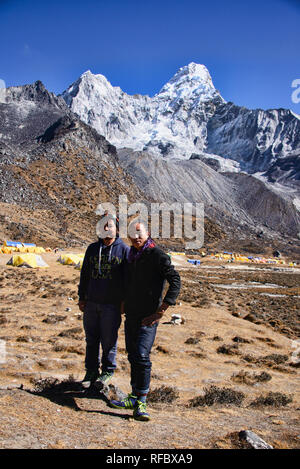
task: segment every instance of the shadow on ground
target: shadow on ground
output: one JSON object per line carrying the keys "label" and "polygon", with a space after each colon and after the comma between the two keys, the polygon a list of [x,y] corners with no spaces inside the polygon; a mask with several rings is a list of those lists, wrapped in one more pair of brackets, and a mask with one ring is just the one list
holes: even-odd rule
{"label": "shadow on ground", "polygon": [[112,411],[108,411],[85,409],[79,407],[76,401],[78,399],[94,399],[103,401],[110,407],[110,400],[117,397],[118,398],[123,397],[122,392],[112,385],[105,386],[100,390],[94,386],[93,386],[86,390],[82,388],[81,382],[76,382],[71,376],[67,380],[63,381],[53,378],[48,378],[34,381],[34,390],[25,390],[27,393],[45,398],[58,405],[69,408],[76,411],[81,411],[91,413],[99,413],[103,415],[115,416],[124,419],[129,419],[133,415],[120,414]]}

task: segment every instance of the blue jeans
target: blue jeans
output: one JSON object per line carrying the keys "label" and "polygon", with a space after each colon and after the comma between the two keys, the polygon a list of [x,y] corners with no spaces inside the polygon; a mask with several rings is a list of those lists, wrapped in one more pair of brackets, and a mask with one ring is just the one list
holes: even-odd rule
{"label": "blue jeans", "polygon": [[151,364],[150,357],[151,349],[155,339],[158,324],[157,323],[152,326],[142,326],[140,321],[133,318],[126,318],[125,325],[125,336],[126,348],[128,355],[128,359],[131,366],[131,380],[132,392],[134,395],[139,394],[147,394],[150,386],[151,372],[152,362]]}
{"label": "blue jeans", "polygon": [[98,371],[100,364],[100,345],[101,343],[102,351],[101,366],[102,372],[114,372],[116,365],[117,342],[118,332],[121,322],[121,315],[120,310],[116,305],[108,304],[99,304],[91,302],[87,302],[83,317],[83,323],[86,339],[86,349],[85,364],[86,370],[93,371]]}

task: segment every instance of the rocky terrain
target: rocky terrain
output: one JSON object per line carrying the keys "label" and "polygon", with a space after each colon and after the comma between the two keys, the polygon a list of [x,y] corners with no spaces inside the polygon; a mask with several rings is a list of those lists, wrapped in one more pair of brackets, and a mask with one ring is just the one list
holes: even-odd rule
{"label": "rocky terrain", "polygon": [[95,210],[99,203],[109,201],[117,205],[119,194],[126,194],[129,201],[145,200],[145,196],[119,164],[116,153],[116,149],[93,129],[82,122],[68,109],[63,100],[48,92],[39,81],[34,84],[23,87],[12,88],[7,91],[7,104],[0,104],[0,132],[1,136],[0,183],[1,218],[0,233],[3,240],[14,237],[39,243],[43,242],[51,246],[77,244],[94,237],[96,221]]}
{"label": "rocky terrain", "polygon": [[[123,322],[120,329],[118,349],[118,367],[110,388],[104,393],[94,390],[86,394],[80,389],[79,382],[84,374],[84,336],[81,313],[76,305],[79,271],[72,266],[63,265],[57,262],[59,254],[47,253],[42,256],[50,267],[45,269],[14,268],[5,264],[11,255],[0,256],[1,307],[0,312],[2,353],[5,342],[6,355],[0,366],[0,448],[31,448],[66,449],[83,448],[116,449],[211,449],[241,449],[248,446],[238,437],[242,430],[251,430],[275,449],[299,449],[299,367],[299,268],[234,264],[203,258],[200,266],[190,266],[180,255],[172,259],[182,278],[182,288],[177,305],[169,309],[161,321],[152,354],[152,378],[149,407],[152,419],[149,423],[134,421],[130,411],[119,411],[108,407],[107,398],[129,392],[129,369],[125,348]],[[182,323],[173,325],[171,319],[174,313],[181,315]]]}
{"label": "rocky terrain", "polygon": [[266,238],[277,238],[285,234],[297,243],[299,239],[299,204],[300,118],[289,110],[283,109],[264,110],[260,109],[250,110],[225,101],[215,88],[208,70],[204,65],[191,63],[177,71],[155,96],[127,95],[118,87],[113,87],[103,75],[86,72],[61,95],[72,111],[116,146],[121,166],[130,173],[136,183],[149,198],[167,203],[204,202],[206,216],[214,221],[232,237],[234,231],[242,239],[247,236],[252,238],[258,233],[264,232]]}
{"label": "rocky terrain", "polygon": [[[270,166],[268,176],[271,180],[276,172],[281,182],[277,183],[266,182],[266,176],[258,177],[232,170],[222,156],[218,159],[194,153],[189,160],[177,158],[161,158],[145,151],[136,152],[129,148],[116,148],[92,127],[81,120],[67,105],[63,99],[47,91],[41,81],[32,84],[6,89],[6,102],[0,103],[0,232],[2,240],[15,238],[38,243],[43,242],[51,246],[81,245],[94,238],[94,229],[96,222],[95,209],[100,202],[109,202],[118,206],[118,197],[125,194],[130,202],[145,202],[149,208],[151,202],[168,203],[200,202],[204,204],[204,211],[207,223],[213,229],[205,232],[206,242],[227,240],[239,244],[241,250],[246,240],[261,245],[260,250],[270,246],[294,249],[294,256],[299,254],[299,212],[297,202],[297,178],[292,157],[283,164],[280,158]],[[181,89],[182,98],[196,108],[208,105],[212,99],[218,101],[219,112],[224,102],[211,83],[204,69],[205,86],[195,76],[181,72],[165,87],[159,99],[167,102],[171,94],[175,98]],[[78,82],[78,90],[74,85],[72,93],[78,98],[78,92],[90,93],[91,104],[94,94],[104,90],[90,85],[102,80],[89,75]],[[293,153],[297,161],[297,144]],[[188,82],[189,86],[183,95],[184,86]],[[288,179],[289,187],[281,185]],[[126,100],[125,105],[127,112],[130,107]],[[195,89],[199,99],[195,101]],[[104,96],[112,100],[114,95]],[[222,234],[219,238],[213,235],[217,233]]]}
{"label": "rocky terrain", "polygon": [[167,158],[189,159],[195,155],[199,154],[206,158],[219,162],[221,170],[244,171],[250,174],[267,171],[277,160],[292,156],[296,171],[288,173],[288,179],[299,182],[300,118],[289,110],[282,109],[264,110],[260,109],[250,110],[225,101],[219,91],[215,89],[209,72],[204,65],[191,63],[179,69],[154,97],[137,95],[129,96],[118,87],[113,87],[103,75],[86,72],[61,95],[71,109],[85,122],[93,127],[118,148],[126,147],[136,151],[145,151],[152,155]]}
{"label": "rocky terrain", "polygon": [[[10,254],[0,254],[0,448],[117,448],[121,449],[166,448],[248,448],[240,436],[243,430],[251,430],[277,449],[299,447],[299,427],[297,421],[299,406],[299,266],[288,267],[289,261],[300,262],[299,219],[299,119],[286,110],[267,112],[246,110],[225,102],[213,85],[207,69],[192,66],[180,70],[155,98],[128,95],[110,85],[102,75],[85,74],[60,97],[48,92],[40,81],[6,90],[6,101],[0,103],[0,242],[11,239],[74,252],[84,252],[88,244],[95,240],[96,208],[100,202],[112,202],[117,208],[119,195],[126,195],[129,203],[144,202],[149,209],[151,202],[204,202],[204,250],[206,254],[221,250],[271,257],[276,249],[287,263],[279,266],[230,263],[202,256],[200,266],[191,266],[182,255],[172,258],[183,279],[178,305],[169,309],[161,322],[152,355],[153,373],[149,405],[152,421],[148,424],[134,421],[130,412],[115,411],[108,406],[108,398],[129,391],[129,368],[126,356],[123,325],[120,330],[117,372],[106,392],[83,393],[78,382],[83,377],[85,348],[81,314],[77,306],[78,269],[57,263],[59,253],[48,252],[42,256],[49,265],[46,269],[17,268],[7,265]],[[185,250],[185,238],[172,238],[157,240],[164,250],[183,251],[191,257],[199,258],[199,251]],[[176,312],[184,319],[180,324],[174,324],[171,319]],[[138,134],[139,124],[143,141],[133,143],[133,134]],[[184,148],[187,152],[178,157],[178,148]],[[107,132],[96,127],[97,122],[103,124]]]}
{"label": "rocky terrain", "polygon": [[123,168],[130,174],[137,185],[153,200],[166,201],[170,204],[190,202],[195,203],[201,201],[204,205],[205,215],[210,219],[216,221],[226,233],[231,233],[231,237],[242,239],[248,238],[255,239],[260,232],[264,233],[265,245],[268,239],[277,242],[278,238],[286,236],[294,240],[295,248],[299,243],[298,233],[299,229],[299,213],[290,197],[283,192],[279,193],[270,185],[266,186],[263,182],[252,176],[244,173],[220,173],[203,161],[195,158],[189,161],[178,159],[163,159],[141,152],[134,152],[129,149],[119,149],[117,152],[119,160]]}

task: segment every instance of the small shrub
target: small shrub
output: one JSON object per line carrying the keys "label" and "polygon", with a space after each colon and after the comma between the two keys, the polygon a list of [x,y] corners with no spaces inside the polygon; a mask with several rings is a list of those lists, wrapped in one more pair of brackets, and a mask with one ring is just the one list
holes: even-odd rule
{"label": "small shrub", "polygon": [[84,355],[85,352],[84,351],[81,347],[77,347],[72,345],[67,345],[59,343],[58,343],[53,346],[53,351],[56,352],[62,352],[75,353],[79,355]]}
{"label": "small shrub", "polygon": [[237,336],[235,336],[232,340],[233,342],[240,343],[252,343],[247,339],[245,339],[241,337]]}
{"label": "small shrub", "polygon": [[199,396],[194,398],[190,400],[188,405],[189,407],[204,406],[211,406],[215,404],[231,404],[235,405],[240,406],[245,397],[245,396],[242,392],[236,391],[230,388],[219,388],[213,385],[208,388],[205,388],[204,391],[205,392],[204,396]]}
{"label": "small shrub", "polygon": [[251,374],[243,370],[238,373],[233,375],[231,378],[234,381],[238,383],[249,385],[253,385],[258,382],[264,382],[268,381],[272,379],[271,375],[265,372],[263,372],[259,374]]}
{"label": "small shrub", "polygon": [[246,362],[251,363],[255,363],[258,365],[263,365],[269,367],[273,367],[277,365],[285,363],[290,358],[286,355],[276,354],[267,355],[267,356],[256,357],[249,354],[248,355],[244,355],[243,358]]}
{"label": "small shrub", "polygon": [[218,335],[214,336],[211,340],[216,341],[222,341],[223,339],[219,336]]}
{"label": "small shrub", "polygon": [[43,322],[49,324],[54,324],[58,322],[63,321],[67,318],[67,316],[59,315],[49,315],[47,318],[43,319],[42,323]]}
{"label": "small shrub", "polygon": [[255,377],[253,378],[255,378],[257,382],[266,382],[271,380],[272,379],[271,375],[266,372],[262,372],[261,374],[253,376]]}
{"label": "small shrub", "polygon": [[232,345],[223,345],[217,348],[217,353],[222,354],[232,355],[239,354],[238,347],[238,345],[236,344]]}
{"label": "small shrub", "polygon": [[162,386],[160,387],[150,391],[148,394],[147,399],[149,402],[159,402],[170,403],[172,402],[179,397],[179,394],[176,388],[166,386]]}
{"label": "small shrub", "polygon": [[82,333],[82,328],[80,327],[76,327],[69,329],[65,330],[58,334],[59,337],[76,338],[77,338],[77,335]]}
{"label": "small shrub", "polygon": [[268,363],[275,364],[282,364],[286,362],[289,358],[287,355],[277,354],[272,354],[264,357],[261,357],[260,360],[263,363],[265,363],[270,364]]}
{"label": "small shrub", "polygon": [[165,347],[158,345],[156,348],[157,351],[162,353],[164,354],[168,354],[170,353]]}
{"label": "small shrub", "polygon": [[249,404],[252,407],[269,406],[278,407],[285,406],[289,403],[292,402],[292,397],[279,392],[269,392],[268,394],[264,396],[260,396]]}
{"label": "small shrub", "polygon": [[187,344],[195,344],[199,343],[199,339],[197,338],[192,337],[188,338],[185,342]]}

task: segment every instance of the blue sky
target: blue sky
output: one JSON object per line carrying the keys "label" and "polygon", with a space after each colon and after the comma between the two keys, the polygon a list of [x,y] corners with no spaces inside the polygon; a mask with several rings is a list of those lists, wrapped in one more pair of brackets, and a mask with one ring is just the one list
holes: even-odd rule
{"label": "blue sky", "polygon": [[79,1],[59,0],[46,1],[36,0],[0,1],[0,77],[9,87],[41,80],[49,90],[58,94],[62,92],[86,70],[105,75],[110,82],[130,94],[139,93],[154,96],[180,67],[192,62],[204,64],[209,70],[215,86],[226,100],[251,108],[289,108],[300,115],[300,103],[292,102],[292,82],[300,77],[300,0],[212,0],[208,1],[196,0],[83,0]]}

